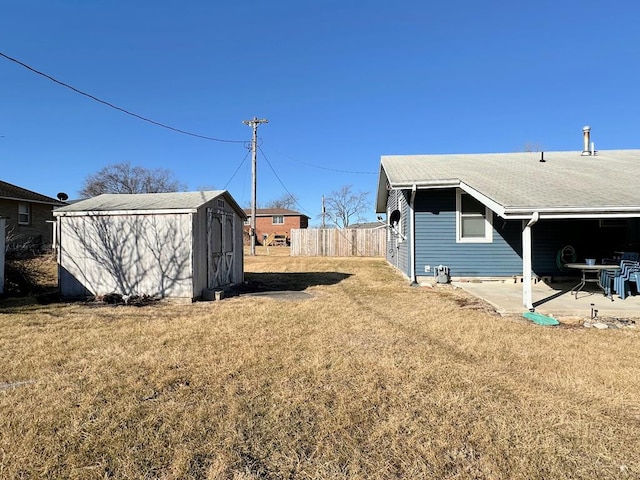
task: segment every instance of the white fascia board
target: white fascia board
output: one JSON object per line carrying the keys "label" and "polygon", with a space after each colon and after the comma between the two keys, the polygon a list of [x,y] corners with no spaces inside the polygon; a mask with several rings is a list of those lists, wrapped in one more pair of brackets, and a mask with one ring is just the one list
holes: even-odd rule
{"label": "white fascia board", "polygon": [[427,181],[423,182],[397,183],[390,183],[390,188],[395,189],[403,189],[410,190],[415,187],[419,190],[423,189],[427,189],[446,188],[456,187],[460,185],[460,179],[450,179],[448,180]]}
{"label": "white fascia board", "polygon": [[540,218],[543,219],[600,219],[623,218],[640,218],[640,211],[635,213],[617,214],[594,213],[584,214],[542,214],[541,212]]}
{"label": "white fascia board", "polygon": [[406,190],[413,191],[414,189],[421,190],[439,189],[450,188],[459,186],[460,181],[456,179],[452,179],[450,180],[443,180],[413,183],[415,182],[408,183],[400,182],[396,183],[388,182],[386,191],[384,193],[384,199],[380,193],[381,191],[379,187],[376,205],[376,213],[386,213],[386,201],[388,197],[388,190]]}
{"label": "white fascia board", "polygon": [[534,209],[528,210],[522,209],[512,210],[506,209],[504,217],[510,219],[529,219],[534,212],[539,212],[541,219],[567,219],[578,218],[589,219],[612,218],[635,218],[640,217],[640,208],[633,207],[627,208],[614,209],[610,208],[600,209],[587,208],[567,209]]}
{"label": "white fascia board", "polygon": [[[505,213],[505,208],[490,198],[473,188],[458,179],[451,179],[449,180],[443,180],[411,184],[400,184],[392,185],[392,188],[405,189],[410,189],[427,190],[431,189],[458,188],[469,194],[501,217],[504,217]],[[530,218],[530,215],[522,218]]]}
{"label": "white fascia board", "polygon": [[470,195],[490,209],[495,213],[500,216],[504,218],[505,214],[505,208],[490,198],[473,188],[463,182],[460,182],[460,188],[466,193]]}
{"label": "white fascia board", "polygon": [[64,212],[54,211],[53,214],[56,217],[63,217],[100,216],[134,215],[172,214],[190,214],[197,213],[197,209],[160,209],[158,210],[125,210],[103,211],[91,210],[93,211],[84,211]]}
{"label": "white fascia board", "polygon": [[386,210],[386,204],[387,204],[390,186],[386,172],[382,164],[381,163],[378,178],[378,182],[376,196],[376,203],[375,207],[376,213],[384,213]]}
{"label": "white fascia board", "polygon": [[489,208],[500,217],[508,219],[530,220],[535,211],[539,213],[541,219],[581,219],[620,218],[640,218],[640,206],[624,207],[609,206],[600,208],[586,207],[575,207],[571,208],[563,207],[542,208],[538,207],[512,208],[503,206],[467,184],[457,179],[448,180],[442,180],[412,183],[402,183],[390,184],[390,188],[397,189],[410,190],[415,187],[419,190],[437,189],[459,187]]}

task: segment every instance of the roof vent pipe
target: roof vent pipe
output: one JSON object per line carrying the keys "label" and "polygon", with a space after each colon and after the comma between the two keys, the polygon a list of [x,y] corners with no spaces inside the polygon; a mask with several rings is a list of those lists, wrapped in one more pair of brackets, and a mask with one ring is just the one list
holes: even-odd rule
{"label": "roof vent pipe", "polygon": [[590,126],[586,126],[584,127],[583,128],[583,149],[582,154],[583,156],[590,155],[591,155],[590,146]]}

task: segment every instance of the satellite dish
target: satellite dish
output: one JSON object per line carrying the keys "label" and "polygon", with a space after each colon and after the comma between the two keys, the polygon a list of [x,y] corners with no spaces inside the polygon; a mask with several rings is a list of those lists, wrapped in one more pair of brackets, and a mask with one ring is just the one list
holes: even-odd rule
{"label": "satellite dish", "polygon": [[391,213],[389,221],[390,221],[390,224],[394,226],[398,224],[400,220],[401,216],[401,215],[400,211],[396,209]]}
{"label": "satellite dish", "polygon": [[66,201],[68,199],[68,195],[67,194],[63,192],[59,192],[57,195],[58,200],[62,202]]}

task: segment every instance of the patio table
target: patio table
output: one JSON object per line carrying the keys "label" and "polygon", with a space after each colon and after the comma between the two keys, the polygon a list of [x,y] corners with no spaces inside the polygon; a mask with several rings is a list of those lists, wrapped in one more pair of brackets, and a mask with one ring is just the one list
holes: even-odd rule
{"label": "patio table", "polygon": [[[613,270],[620,267],[615,265],[605,264],[597,264],[591,265],[584,263],[567,263],[564,267],[580,270],[582,275],[581,281],[569,292],[575,295],[576,300],[581,289],[582,290],[586,283],[596,283],[606,297],[606,290],[600,281],[600,272],[604,270]],[[590,277],[589,275],[596,275]]]}

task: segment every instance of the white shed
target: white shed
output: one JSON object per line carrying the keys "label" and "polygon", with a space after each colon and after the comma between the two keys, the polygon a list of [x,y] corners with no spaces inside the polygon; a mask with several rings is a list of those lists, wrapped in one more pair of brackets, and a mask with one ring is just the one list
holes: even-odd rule
{"label": "white shed", "polygon": [[194,299],[201,297],[205,290],[217,289],[240,283],[244,280],[243,259],[243,225],[246,215],[227,191],[187,192],[138,194],[104,194],[54,210],[59,238],[58,259],[58,273],[60,292],[63,297],[81,297],[114,293],[125,295],[145,295]]}

